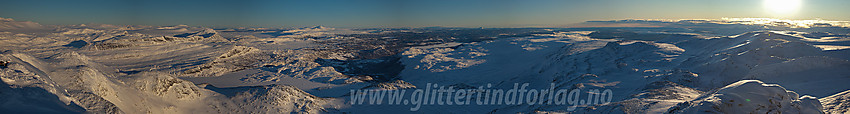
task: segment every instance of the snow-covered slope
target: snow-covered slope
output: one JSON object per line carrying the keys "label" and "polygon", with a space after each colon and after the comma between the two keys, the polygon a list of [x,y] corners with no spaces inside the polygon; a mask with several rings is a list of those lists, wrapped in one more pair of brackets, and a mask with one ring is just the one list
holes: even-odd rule
{"label": "snow-covered slope", "polygon": [[[5,29],[0,29],[0,111],[16,113],[677,113],[776,113],[845,113],[850,77],[850,51],[847,34],[840,30],[819,28],[814,24],[789,26],[729,21],[612,21],[603,23],[636,23],[666,25],[654,28],[517,28],[495,29],[478,28],[368,29],[343,29],[318,26],[301,28],[252,28],[214,29],[184,25],[160,26],[87,24],[38,26],[2,18]],[[404,96],[411,97],[414,90],[428,88],[428,84],[467,89],[482,87],[493,89],[510,89],[516,84],[527,84],[529,89],[551,89],[580,90],[582,95],[600,95],[594,90],[611,91],[609,102],[595,104],[581,103],[572,105],[516,104],[482,105],[424,105],[416,112],[410,112],[411,105],[352,105],[351,90],[407,90]]]}
{"label": "snow-covered slope", "polygon": [[841,113],[850,113],[850,90],[843,92],[819,99],[819,100],[823,105],[823,111],[827,113],[832,113],[836,114]]}
{"label": "snow-covered slope", "polygon": [[[588,39],[582,35],[573,36],[561,35],[560,39],[546,38],[560,35],[542,35],[538,37],[507,39],[475,43],[451,43],[411,48],[402,53],[405,58],[402,63],[408,66],[400,75],[404,80],[421,87],[426,83],[436,83],[446,85],[470,85],[474,87],[491,82],[506,88],[515,83],[531,83],[531,87],[544,87],[549,83],[556,83],[556,89],[611,89],[617,92],[613,97],[615,102],[608,104],[579,106],[576,112],[601,113],[616,110],[633,113],[660,113],[683,102],[694,100],[699,96],[706,96],[703,91],[710,91],[744,79],[757,79],[779,84],[804,94],[823,97],[848,88],[843,80],[847,79],[843,69],[847,60],[840,56],[834,56],[830,53],[847,53],[845,52],[824,50],[810,44],[800,37],[776,31],[757,31],[729,37],[705,38],[682,37],[678,42],[673,38],[668,38],[670,43],[662,43],[650,41],[623,41],[600,39]],[[567,107],[547,106],[508,106],[497,108],[498,112],[568,112]],[[817,109],[810,107],[802,107],[806,109]],[[509,55],[523,55],[518,57]]]}
{"label": "snow-covered slope", "polygon": [[809,56],[805,57],[802,57],[780,63],[761,66],[749,72],[746,78],[751,79],[758,79],[766,82],[783,84],[783,87],[794,90],[800,93],[804,93],[820,97],[824,97],[832,95],[847,89],[842,87],[850,87],[846,82],[850,81],[850,71],[846,70],[850,68],[850,62],[847,60],[821,56]]}
{"label": "snow-covered slope", "polygon": [[681,113],[805,113],[809,114],[818,113],[824,113],[819,109],[823,109],[819,101],[813,97],[809,96],[800,96],[795,92],[787,90],[781,86],[773,84],[766,84],[757,80],[742,80],[726,86],[708,94],[702,97],[698,100],[682,103],[675,107],[671,108],[670,112]]}
{"label": "snow-covered slope", "polygon": [[[45,105],[44,109],[34,108],[33,112],[79,112],[102,113],[186,113],[195,112],[222,113],[238,111],[261,113],[302,112],[315,112],[323,110],[320,99],[289,86],[269,86],[269,88],[246,91],[242,88],[235,92],[248,92],[236,95],[224,95],[215,89],[205,89],[197,86],[191,82],[176,78],[172,74],[153,72],[145,72],[127,75],[116,72],[108,67],[91,61],[88,57],[73,52],[56,55],[44,60],[18,53],[3,54],[4,61],[10,61],[5,66],[2,77],[4,86],[1,90],[10,97],[1,104],[13,106],[22,106]],[[48,98],[37,100],[41,102],[25,102],[19,100],[30,99],[41,96]],[[11,107],[4,107],[3,110],[18,110]],[[34,94],[39,96],[29,96],[25,94]],[[261,90],[265,92],[261,94],[256,92]],[[306,97],[308,100],[297,100]],[[275,102],[274,99],[283,99]],[[21,110],[20,112],[29,112]]]}

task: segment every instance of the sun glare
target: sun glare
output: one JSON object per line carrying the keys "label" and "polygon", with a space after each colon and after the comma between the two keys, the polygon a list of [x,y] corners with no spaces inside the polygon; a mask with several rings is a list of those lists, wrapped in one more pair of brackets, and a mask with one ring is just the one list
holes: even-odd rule
{"label": "sun glare", "polygon": [[801,6],[802,4],[802,0],[764,0],[764,6],[765,10],[775,16],[788,16],[793,14],[797,12]]}

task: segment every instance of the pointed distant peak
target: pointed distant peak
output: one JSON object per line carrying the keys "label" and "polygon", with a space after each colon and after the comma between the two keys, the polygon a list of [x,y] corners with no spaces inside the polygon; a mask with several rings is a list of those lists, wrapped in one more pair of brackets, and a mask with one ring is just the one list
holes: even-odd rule
{"label": "pointed distant peak", "polygon": [[202,30],[198,32],[200,33],[217,33],[217,31],[211,28],[205,28]]}
{"label": "pointed distant peak", "polygon": [[312,29],[324,29],[327,27],[320,25],[312,27]]}
{"label": "pointed distant peak", "polygon": [[307,27],[302,28],[300,29],[311,30],[332,30],[335,28],[326,27],[321,25],[317,25],[319,26]]}

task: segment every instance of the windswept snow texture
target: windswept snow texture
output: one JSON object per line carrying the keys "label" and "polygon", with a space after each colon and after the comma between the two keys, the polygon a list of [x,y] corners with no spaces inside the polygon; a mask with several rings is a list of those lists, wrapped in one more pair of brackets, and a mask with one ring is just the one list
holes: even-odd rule
{"label": "windswept snow texture", "polygon": [[850,90],[849,90],[837,94],[819,99],[821,103],[822,103],[824,108],[823,107],[824,112],[829,113],[850,113]]}
{"label": "windswept snow texture", "polygon": [[[850,102],[850,30],[848,22],[815,20],[784,20],[757,18],[740,18],[709,20],[631,20],[593,21],[571,28],[469,28],[447,27],[403,28],[370,28],[348,29],[319,26],[298,28],[222,28],[216,29],[183,25],[165,26],[86,24],[74,25],[44,25],[5,18],[0,19],[0,111],[15,113],[313,113],[847,113]],[[415,105],[352,105],[351,90],[406,90],[405,97],[411,97],[413,90],[427,88],[427,84],[436,84],[448,87],[470,89],[489,85],[491,89],[511,89],[515,83],[528,83],[529,89],[578,89],[582,95],[600,94],[591,90],[611,90],[611,102],[598,104],[554,105],[547,104],[475,105],[424,105],[414,112],[409,109]],[[613,25],[643,25],[618,27]]]}

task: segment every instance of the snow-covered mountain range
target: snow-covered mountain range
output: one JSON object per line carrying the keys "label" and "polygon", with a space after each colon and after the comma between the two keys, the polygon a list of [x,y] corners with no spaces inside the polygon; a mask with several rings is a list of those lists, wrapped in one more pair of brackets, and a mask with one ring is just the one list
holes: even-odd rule
{"label": "snow-covered mountain range", "polygon": [[[848,113],[850,94],[850,30],[843,21],[805,21],[762,19],[678,20],[637,20],[591,21],[579,27],[553,28],[451,28],[347,29],[318,26],[299,28],[236,28],[216,29],[183,25],[161,26],[87,24],[75,25],[45,25],[2,18],[0,26],[0,111],[18,113],[384,113],[392,112],[405,113]],[[433,84],[456,88],[474,88],[482,86],[508,90],[517,83],[527,83],[529,88],[541,88],[591,90],[611,90],[610,102],[595,104],[580,104],[572,106],[536,104],[470,105],[424,105],[416,111],[410,111],[411,105],[359,105],[351,103],[357,100],[353,92],[359,90],[410,90],[403,96],[411,96],[413,90],[428,88]],[[609,27],[621,23],[645,25],[639,26]],[[592,91],[580,91],[584,94],[600,94]]]}

